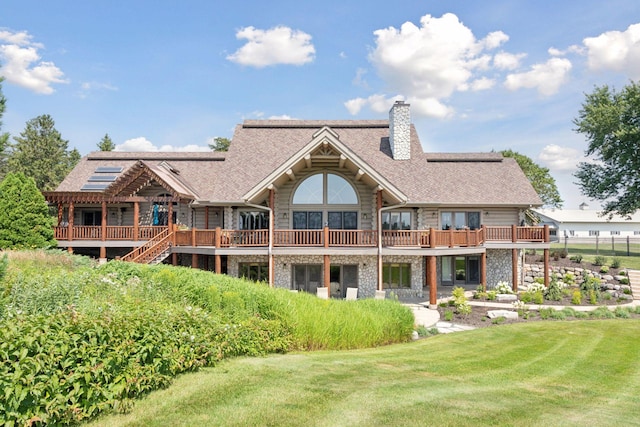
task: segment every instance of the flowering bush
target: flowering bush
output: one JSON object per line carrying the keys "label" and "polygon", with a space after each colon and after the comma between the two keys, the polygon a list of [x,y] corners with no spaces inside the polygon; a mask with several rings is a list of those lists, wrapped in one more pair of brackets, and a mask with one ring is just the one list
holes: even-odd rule
{"label": "flowering bush", "polygon": [[502,294],[513,294],[513,292],[511,284],[505,281],[501,281],[496,285],[495,289],[497,293]]}

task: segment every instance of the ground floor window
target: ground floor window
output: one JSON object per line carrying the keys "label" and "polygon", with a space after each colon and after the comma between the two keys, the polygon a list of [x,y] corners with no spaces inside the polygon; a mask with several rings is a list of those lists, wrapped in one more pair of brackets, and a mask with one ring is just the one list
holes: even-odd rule
{"label": "ground floor window", "polygon": [[258,282],[268,282],[268,263],[239,263],[239,277]]}
{"label": "ground floor window", "polygon": [[462,284],[480,284],[480,256],[445,256],[440,258],[441,262],[441,283],[445,285]]}
{"label": "ground floor window", "polygon": [[411,288],[411,263],[383,263],[383,288]]}
{"label": "ground floor window", "polygon": [[293,266],[292,285],[292,289],[316,294],[318,286],[321,286],[322,280],[322,264],[298,264]]}
{"label": "ground floor window", "polygon": [[341,298],[346,298],[346,289],[349,287],[358,287],[358,265],[336,265],[332,264],[330,267],[330,279],[331,293],[332,297]]}

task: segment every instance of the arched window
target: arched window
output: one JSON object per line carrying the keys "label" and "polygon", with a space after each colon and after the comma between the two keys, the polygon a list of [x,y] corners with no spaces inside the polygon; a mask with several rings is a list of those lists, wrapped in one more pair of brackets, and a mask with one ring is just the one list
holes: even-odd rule
{"label": "arched window", "polygon": [[308,177],[299,184],[294,193],[292,200],[294,207],[292,225],[294,229],[318,229],[325,225],[333,229],[357,229],[358,223],[358,196],[353,186],[345,179],[337,174],[327,173],[318,173]]}
{"label": "arched window", "polygon": [[303,204],[307,205],[318,204],[327,204],[332,205],[341,204],[354,205],[358,204],[358,197],[352,185],[344,178],[338,175],[330,173],[319,173],[308,177],[299,185],[295,192],[293,199],[293,204]]}

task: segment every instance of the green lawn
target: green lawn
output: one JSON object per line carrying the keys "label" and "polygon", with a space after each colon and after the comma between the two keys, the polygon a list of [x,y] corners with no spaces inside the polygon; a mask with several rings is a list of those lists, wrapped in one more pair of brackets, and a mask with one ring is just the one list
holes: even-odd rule
{"label": "green lawn", "polygon": [[[621,267],[632,269],[640,269],[640,245],[636,244],[629,245],[628,252],[626,244],[619,242],[612,246],[611,241],[606,242],[601,242],[597,248],[595,244],[570,244],[566,246],[569,257],[579,254],[583,255],[582,264],[590,264],[595,260],[596,256],[604,256],[607,260],[606,264],[609,265],[614,257],[618,258],[621,262]],[[565,249],[564,243],[555,243],[551,245],[551,251]]]}
{"label": "green lawn", "polygon": [[466,426],[497,425],[502,426],[637,425],[640,417],[640,320],[603,320],[594,321],[537,322],[479,329],[474,331],[437,336],[415,342],[365,350],[305,353],[229,360],[216,367],[179,377],[170,388],[153,393],[138,403],[130,414],[102,418],[90,425],[117,426],[205,426],[214,425],[237,426],[397,426],[401,425]]}

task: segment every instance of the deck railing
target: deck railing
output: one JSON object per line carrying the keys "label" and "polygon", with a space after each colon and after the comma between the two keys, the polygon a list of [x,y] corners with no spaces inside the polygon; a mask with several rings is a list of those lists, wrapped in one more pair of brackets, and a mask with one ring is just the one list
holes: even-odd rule
{"label": "deck railing", "polygon": [[[382,230],[382,247],[414,247],[431,248],[454,247],[474,247],[481,246],[486,242],[548,242],[547,230],[543,227],[523,226],[491,226],[473,230],[468,229],[460,230]],[[378,230],[338,230],[326,229],[296,230],[290,229],[273,231],[273,247],[376,247],[378,243]],[[236,247],[265,247],[269,245],[269,230],[235,230],[219,229],[191,229],[173,231],[174,246],[202,246],[231,248]],[[133,226],[107,226],[105,239],[102,238],[102,226],[73,226],[72,231],[72,239],[69,239],[69,227],[55,227],[55,239],[60,240],[151,240],[168,229],[167,227],[149,226],[140,226],[136,237]]]}

